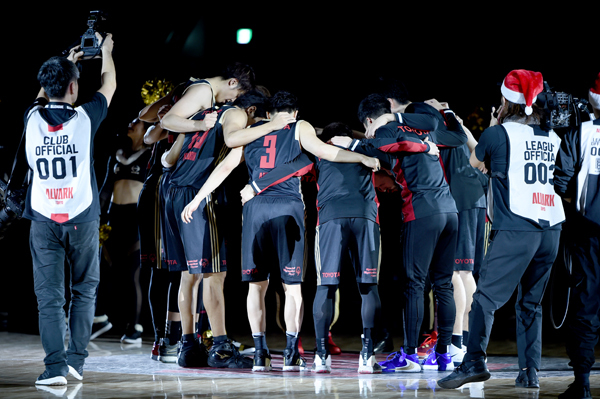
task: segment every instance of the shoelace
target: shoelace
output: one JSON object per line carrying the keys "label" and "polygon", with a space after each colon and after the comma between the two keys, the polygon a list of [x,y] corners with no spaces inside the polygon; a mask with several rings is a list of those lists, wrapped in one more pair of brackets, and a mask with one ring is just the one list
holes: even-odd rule
{"label": "shoelace", "polygon": [[437,342],[437,331],[436,333],[435,331],[430,334],[424,334],[427,338],[424,340],[420,347],[423,348],[425,348],[433,343]]}

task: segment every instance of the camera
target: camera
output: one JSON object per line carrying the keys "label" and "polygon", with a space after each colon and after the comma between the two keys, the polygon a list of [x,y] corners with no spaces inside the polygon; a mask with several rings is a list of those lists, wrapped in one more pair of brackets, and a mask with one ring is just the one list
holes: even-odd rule
{"label": "camera", "polygon": [[96,36],[96,32],[100,33],[103,37],[107,35],[102,30],[102,28],[105,24],[107,16],[103,11],[96,10],[98,11],[91,11],[87,22],[88,28],[85,33],[81,36],[80,49],[84,53],[81,59],[90,59],[100,55],[100,51],[102,43]]}
{"label": "camera", "polygon": [[548,83],[544,80],[544,91],[538,95],[538,101],[546,111],[547,116],[545,125],[552,129],[575,127],[581,125],[581,112],[587,112],[590,116],[590,112],[587,106],[588,102],[587,100],[575,98],[568,93],[552,91]]}
{"label": "camera", "polygon": [[26,191],[25,187],[15,190],[9,190],[7,183],[0,179],[0,239],[4,238],[5,233],[14,221],[21,218],[25,205]]}

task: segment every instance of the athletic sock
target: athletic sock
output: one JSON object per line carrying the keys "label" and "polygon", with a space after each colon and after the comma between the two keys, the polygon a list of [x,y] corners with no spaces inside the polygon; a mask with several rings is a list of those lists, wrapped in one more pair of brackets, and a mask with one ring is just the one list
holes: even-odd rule
{"label": "athletic sock", "polygon": [[466,345],[468,341],[469,337],[469,331],[464,331],[463,329],[463,340],[462,342]]}
{"label": "athletic sock", "polygon": [[193,346],[196,341],[196,337],[194,333],[190,334],[186,334],[182,335],[181,339],[182,343],[182,347],[185,348],[192,346]]}
{"label": "athletic sock", "polygon": [[165,338],[169,339],[169,344],[172,345],[177,343],[181,338],[181,322],[179,321],[172,321],[168,320],[166,323],[165,334]]}
{"label": "athletic sock", "polygon": [[298,349],[298,337],[299,333],[297,332],[292,332],[286,331],[286,348],[293,348],[297,353]]}
{"label": "athletic sock", "polygon": [[226,341],[227,341],[228,338],[227,335],[221,335],[219,336],[213,336],[213,346],[219,345],[220,344]]}
{"label": "athletic sock", "polygon": [[260,332],[256,334],[252,334],[256,351],[261,350],[267,350],[268,352],[268,349],[266,341],[266,337],[265,332]]}
{"label": "athletic sock", "polygon": [[404,351],[407,355],[411,355],[416,354],[417,350],[417,348],[415,347],[406,347]]}
{"label": "athletic sock", "polygon": [[451,340],[452,345],[460,349],[462,347],[463,339],[463,335],[459,334],[453,334]]}
{"label": "athletic sock", "polygon": [[371,336],[371,328],[365,328],[364,327],[362,336],[363,340],[363,349],[366,349],[368,355],[372,355],[373,353],[373,342]]}
{"label": "athletic sock", "polygon": [[448,352],[448,345],[442,345],[436,344],[435,351],[436,353],[443,354]]}

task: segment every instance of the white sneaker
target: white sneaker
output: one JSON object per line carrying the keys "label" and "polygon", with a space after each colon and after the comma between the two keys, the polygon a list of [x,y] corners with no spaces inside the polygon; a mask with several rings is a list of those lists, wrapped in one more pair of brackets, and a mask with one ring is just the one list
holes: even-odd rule
{"label": "white sneaker", "polygon": [[375,354],[373,354],[367,359],[363,358],[366,357],[361,351],[361,356],[359,357],[359,361],[358,374],[375,374],[382,373],[382,368],[376,360]]}
{"label": "white sneaker", "polygon": [[319,353],[315,353],[314,361],[312,367],[311,371],[313,372],[320,373],[330,373],[331,371],[331,355],[326,355],[328,356],[324,359],[321,358],[322,355],[319,355]]}
{"label": "white sneaker", "polygon": [[466,352],[466,346],[463,345],[460,349],[454,345],[452,343],[449,347],[449,353],[455,366],[457,366],[462,363],[464,356]]}
{"label": "white sneaker", "polygon": [[48,371],[44,371],[44,373],[40,375],[36,381],[35,382],[36,385],[55,386],[60,386],[67,385],[67,381],[65,377],[63,376],[57,376],[51,377]]}

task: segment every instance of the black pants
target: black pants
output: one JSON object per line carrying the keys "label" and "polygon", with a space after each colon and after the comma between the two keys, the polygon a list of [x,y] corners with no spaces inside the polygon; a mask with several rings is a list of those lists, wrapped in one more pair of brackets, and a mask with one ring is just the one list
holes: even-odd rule
{"label": "black pants", "polygon": [[[600,241],[597,229],[595,235],[589,234],[594,230],[581,228],[580,233],[575,235],[570,251],[572,259],[572,287],[567,326],[569,334],[566,345],[567,352],[574,370],[575,374],[588,374],[595,361],[594,349],[598,342],[600,327],[600,265],[599,261]],[[580,223],[579,227],[583,227]]]}
{"label": "black pants", "polygon": [[[34,286],[39,312],[39,326],[41,341],[46,354],[44,361],[46,368],[53,376],[67,376],[69,364],[78,370],[88,355],[87,349],[94,315],[96,291],[99,280],[99,260],[98,256],[99,238],[99,221],[95,221],[73,225],[63,225],[52,222],[38,222],[32,221],[30,233],[30,243],[33,265]],[[70,276],[71,300],[69,310],[69,325],[70,335],[68,348],[65,352],[64,344],[66,329],[64,308],[65,302],[65,257],[70,267]]]}
{"label": "black pants", "polygon": [[438,342],[442,345],[450,345],[453,326],[455,319],[455,309],[452,280],[458,225],[458,218],[456,213],[447,213],[421,218],[405,223],[403,235],[403,261],[405,270],[406,284],[405,296],[406,300],[405,311],[405,347],[414,348],[418,346],[419,334],[424,315],[424,290],[425,282],[428,272],[433,291],[438,303]]}
{"label": "black pants", "polygon": [[560,230],[548,230],[544,231],[493,231],[487,253],[482,266],[478,283],[469,315],[469,338],[464,362],[485,358],[495,312],[510,299],[514,291],[518,286],[518,295],[516,304],[517,334],[517,343],[519,363],[520,368],[534,367],[539,370],[541,365],[542,300],[550,275],[551,268],[557,255],[560,235]]}

